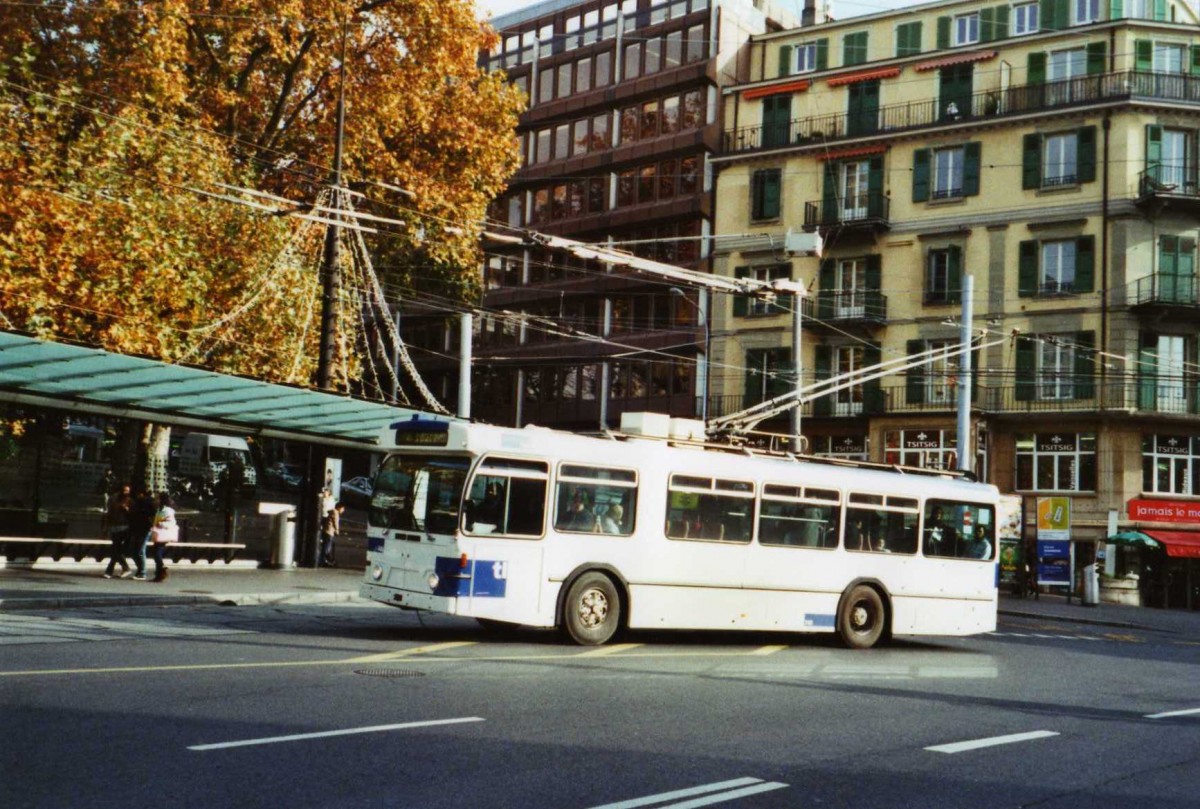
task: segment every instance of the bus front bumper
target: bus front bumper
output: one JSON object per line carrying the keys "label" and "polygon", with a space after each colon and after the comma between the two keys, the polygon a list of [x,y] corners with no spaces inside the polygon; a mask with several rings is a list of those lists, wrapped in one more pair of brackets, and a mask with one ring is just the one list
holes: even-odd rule
{"label": "bus front bumper", "polygon": [[450,614],[456,614],[457,603],[458,599],[454,597],[437,596],[430,593],[399,589],[372,583],[361,583],[359,593],[360,597],[386,604],[404,608]]}

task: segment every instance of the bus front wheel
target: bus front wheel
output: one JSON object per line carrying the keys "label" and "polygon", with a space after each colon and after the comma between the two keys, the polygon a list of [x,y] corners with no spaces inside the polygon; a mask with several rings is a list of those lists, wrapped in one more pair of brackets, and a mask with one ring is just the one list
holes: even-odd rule
{"label": "bus front wheel", "polygon": [[563,625],[569,637],[579,645],[601,645],[611,639],[619,628],[621,607],[620,598],[616,587],[610,578],[598,572],[588,572],[580,576],[569,589],[563,607]]}
{"label": "bus front wheel", "polygon": [[879,593],[872,587],[865,585],[857,585],[850,590],[843,599],[839,612],[837,624],[838,634],[845,645],[854,649],[866,649],[875,645],[883,635],[886,621],[885,609]]}

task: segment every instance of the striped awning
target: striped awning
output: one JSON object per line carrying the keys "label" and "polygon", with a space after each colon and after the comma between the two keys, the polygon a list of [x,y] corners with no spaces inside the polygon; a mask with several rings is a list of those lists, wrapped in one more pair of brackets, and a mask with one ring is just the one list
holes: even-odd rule
{"label": "striped awning", "polygon": [[743,92],[742,96],[744,100],[748,100],[775,95],[796,93],[805,91],[811,86],[811,82],[807,80],[800,80],[787,83],[756,88]]}
{"label": "striped awning", "polygon": [[888,146],[884,144],[849,148],[827,152],[816,156],[818,160],[840,160],[863,156],[867,156],[881,154],[887,151]]}
{"label": "striped awning", "polygon": [[833,87],[873,80],[896,77],[901,73],[901,67],[891,67],[868,70],[836,76],[827,80],[827,85]]}
{"label": "striped awning", "polygon": [[976,51],[957,54],[920,63],[912,67],[914,71],[921,72],[933,70],[951,66],[988,60],[994,58],[998,53],[995,49],[985,51]]}

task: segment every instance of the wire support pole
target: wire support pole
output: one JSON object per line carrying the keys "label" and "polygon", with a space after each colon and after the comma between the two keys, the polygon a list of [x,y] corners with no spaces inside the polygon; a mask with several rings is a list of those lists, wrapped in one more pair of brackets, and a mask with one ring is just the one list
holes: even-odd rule
{"label": "wire support pole", "polygon": [[[333,222],[327,227],[322,266],[322,298],[321,325],[316,386],[325,390],[331,389],[332,366],[337,344],[337,303],[341,286],[339,266],[340,213],[331,214]],[[336,124],[333,166],[330,182],[334,190],[334,208],[340,211],[342,204],[341,185],[345,114],[345,97],[346,43],[348,32],[348,20],[344,19],[341,46],[339,73],[339,88],[336,112]]]}

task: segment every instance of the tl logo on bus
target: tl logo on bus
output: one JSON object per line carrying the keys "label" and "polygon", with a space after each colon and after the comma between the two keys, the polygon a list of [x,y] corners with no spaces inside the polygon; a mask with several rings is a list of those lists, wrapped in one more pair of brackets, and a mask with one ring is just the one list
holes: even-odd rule
{"label": "tl logo on bus", "polygon": [[508,575],[508,562],[503,560],[486,560],[480,559],[468,560],[464,569],[460,557],[437,557],[434,569],[438,576],[439,583],[435,591],[436,595],[452,597],[486,597],[501,598],[506,596],[506,587]]}

